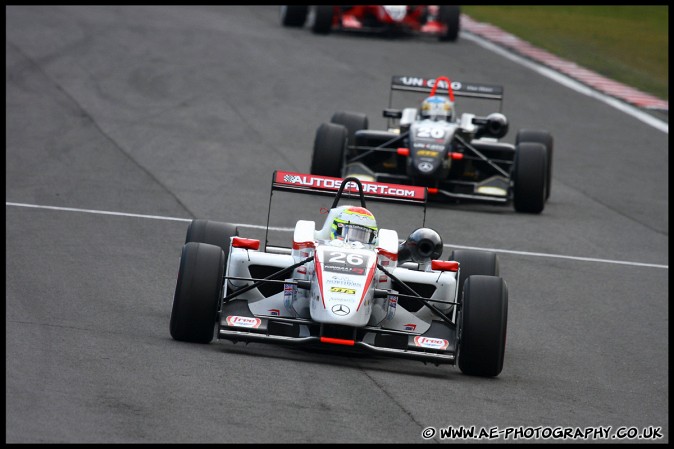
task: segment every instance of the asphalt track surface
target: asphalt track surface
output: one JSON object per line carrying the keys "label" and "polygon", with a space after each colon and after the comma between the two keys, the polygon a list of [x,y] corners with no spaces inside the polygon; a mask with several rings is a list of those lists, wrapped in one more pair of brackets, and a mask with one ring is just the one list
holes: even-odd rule
{"label": "asphalt track surface", "polygon": [[[316,36],[306,29],[283,29],[275,6],[107,7],[7,6],[6,15],[6,443],[115,443],[142,442],[283,443],[339,442],[392,443],[449,442],[438,435],[425,441],[421,434],[426,427],[557,428],[660,428],[661,439],[644,441],[668,442],[668,135],[598,101],[569,89],[465,39],[449,44],[427,39],[345,35]],[[308,171],[315,130],[337,110],[367,112],[371,128],[382,128],[391,76],[399,73],[506,85],[504,111],[511,124],[508,142],[521,127],[549,129],[556,138],[552,195],[540,217],[515,213],[511,207],[468,205],[429,207],[427,224],[439,231],[448,247],[497,248],[510,297],[506,358],[502,374],[493,380],[462,375],[457,368],[396,359],[326,353],[259,344],[185,344],[170,339],[169,322],[179,257],[188,221],[195,217],[259,226],[265,224],[272,170]],[[388,225],[404,236],[419,224],[419,214],[407,212]],[[303,211],[280,208],[274,216],[279,226],[291,226]],[[257,236],[259,228],[242,226],[241,235]],[[71,208],[76,210],[23,207],[16,204]],[[116,212],[135,215],[109,215],[79,210]]]}

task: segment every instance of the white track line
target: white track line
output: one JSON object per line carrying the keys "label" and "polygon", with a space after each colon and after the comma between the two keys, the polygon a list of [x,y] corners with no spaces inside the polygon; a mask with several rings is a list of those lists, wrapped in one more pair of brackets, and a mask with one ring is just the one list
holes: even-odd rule
{"label": "white track line", "polygon": [[[462,249],[472,249],[536,257],[542,257],[582,261],[627,265],[634,266],[668,269],[668,265],[655,264],[605,259],[570,256],[554,254],[519,251],[490,248],[486,248],[456,245],[452,244],[444,244],[443,247]],[[149,219],[155,219],[169,221],[191,222],[193,219],[128,213],[63,207],[49,206],[10,202],[6,202],[6,206],[21,207],[85,213]],[[239,227],[257,229],[266,229],[266,226],[241,223],[235,223],[234,225]],[[269,227],[270,231],[293,232],[295,228],[285,227]]]}
{"label": "white track line", "polygon": [[555,81],[580,93],[596,99],[605,103],[636,118],[641,121],[667,134],[668,134],[668,123],[658,119],[647,113],[640,110],[617,99],[604,94],[554,70],[520,56],[470,32],[461,32],[461,37],[475,42],[481,46],[515,62],[531,69],[542,75]]}

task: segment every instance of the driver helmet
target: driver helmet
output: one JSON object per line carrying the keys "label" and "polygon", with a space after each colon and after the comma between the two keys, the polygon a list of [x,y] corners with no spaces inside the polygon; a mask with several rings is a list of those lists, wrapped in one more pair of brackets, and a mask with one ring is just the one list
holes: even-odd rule
{"label": "driver helmet", "polygon": [[447,97],[435,95],[428,97],[422,102],[421,107],[420,115],[422,119],[429,119],[434,121],[445,120],[450,120],[453,118],[454,110],[454,102],[450,101]]}
{"label": "driver helmet", "polygon": [[336,217],[331,226],[331,239],[340,239],[346,242],[351,242],[355,241],[368,244],[373,243],[377,235],[378,231],[376,221],[372,213],[365,208],[361,207],[349,206],[340,212]]}

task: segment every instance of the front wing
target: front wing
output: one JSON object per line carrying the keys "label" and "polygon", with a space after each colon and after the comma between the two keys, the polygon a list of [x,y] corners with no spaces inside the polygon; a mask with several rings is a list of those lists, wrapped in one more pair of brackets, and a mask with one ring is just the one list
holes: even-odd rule
{"label": "front wing", "polygon": [[[468,181],[448,179],[438,181],[436,187],[428,187],[428,200],[436,200],[447,199],[463,201],[478,201],[499,204],[507,204],[513,199],[510,184],[510,179],[503,176],[494,176],[480,181]],[[352,176],[363,180],[384,183],[396,183],[404,185],[415,186],[419,181],[406,174],[387,171],[377,171],[360,162],[347,164],[342,172],[344,177]]]}
{"label": "front wing", "polygon": [[411,331],[399,331],[366,326],[362,328],[320,324],[307,319],[284,317],[269,315],[254,315],[248,305],[248,301],[234,299],[222,305],[218,327],[217,338],[232,341],[276,343],[276,344],[347,348],[364,351],[386,356],[410,359],[437,364],[456,364],[457,334],[455,324],[434,320],[426,332],[422,334]]}

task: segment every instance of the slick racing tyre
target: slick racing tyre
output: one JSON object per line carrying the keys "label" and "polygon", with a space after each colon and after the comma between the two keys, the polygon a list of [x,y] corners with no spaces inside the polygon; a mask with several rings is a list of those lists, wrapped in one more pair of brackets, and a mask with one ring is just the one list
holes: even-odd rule
{"label": "slick racing tyre", "polygon": [[439,36],[439,41],[456,41],[458,37],[460,29],[460,7],[452,5],[439,5],[438,21],[446,26],[447,28],[445,33]]}
{"label": "slick racing tyre", "polygon": [[316,5],[315,8],[315,13],[314,22],[312,26],[312,31],[317,34],[327,34],[331,31],[333,20],[334,9],[333,6],[323,5]]}
{"label": "slick racing tyre", "polygon": [[185,243],[194,242],[212,244],[220,247],[224,252],[226,261],[228,259],[231,237],[238,236],[238,228],[232,224],[202,219],[194,219],[187,228]]}
{"label": "slick racing tyre", "polygon": [[541,213],[545,206],[547,178],[547,155],[545,147],[539,143],[523,142],[516,146],[515,158],[513,172],[513,197],[514,207],[517,212],[531,213],[536,214]]}
{"label": "slick racing tyre", "polygon": [[308,5],[282,5],[280,9],[281,21],[282,25],[288,27],[300,27],[304,26],[308,13]]}
{"label": "slick racing tyre", "polygon": [[[364,130],[368,129],[368,118],[366,114],[353,112],[347,112],[344,111],[340,112],[336,112],[331,119],[331,123],[342,125],[347,129],[347,147],[355,145],[355,132],[359,130]],[[349,158],[354,156],[355,151],[348,151]]]}
{"label": "slick racing tyre", "polygon": [[467,278],[474,275],[500,276],[500,272],[499,261],[496,253],[485,251],[463,250],[453,250],[448,257],[448,261],[455,261],[459,262],[459,277],[457,286],[458,290],[458,297],[460,302],[463,293],[464,286]]}
{"label": "slick racing tyre", "polygon": [[176,340],[195,343],[210,343],[213,338],[218,306],[222,295],[225,261],[224,254],[221,248],[217,246],[203,243],[190,242],[183,246],[170,321],[170,335]]}
{"label": "slick racing tyre", "polygon": [[311,174],[334,177],[341,177],[342,168],[344,161],[345,150],[348,132],[345,126],[329,123],[324,123],[318,128],[315,139],[310,170]]}
{"label": "slick racing tyre", "polygon": [[493,377],[499,375],[502,370],[504,359],[507,326],[508,294],[507,287],[503,279],[498,277],[475,275],[466,280],[464,295],[459,318],[459,343],[458,364],[461,371],[465,374],[478,376]]}
{"label": "slick racing tyre", "polygon": [[549,198],[551,191],[552,163],[553,163],[553,136],[547,131],[523,129],[518,131],[515,141],[515,146],[522,142],[531,142],[543,144],[545,146],[547,154],[547,166],[546,189],[546,200]]}

